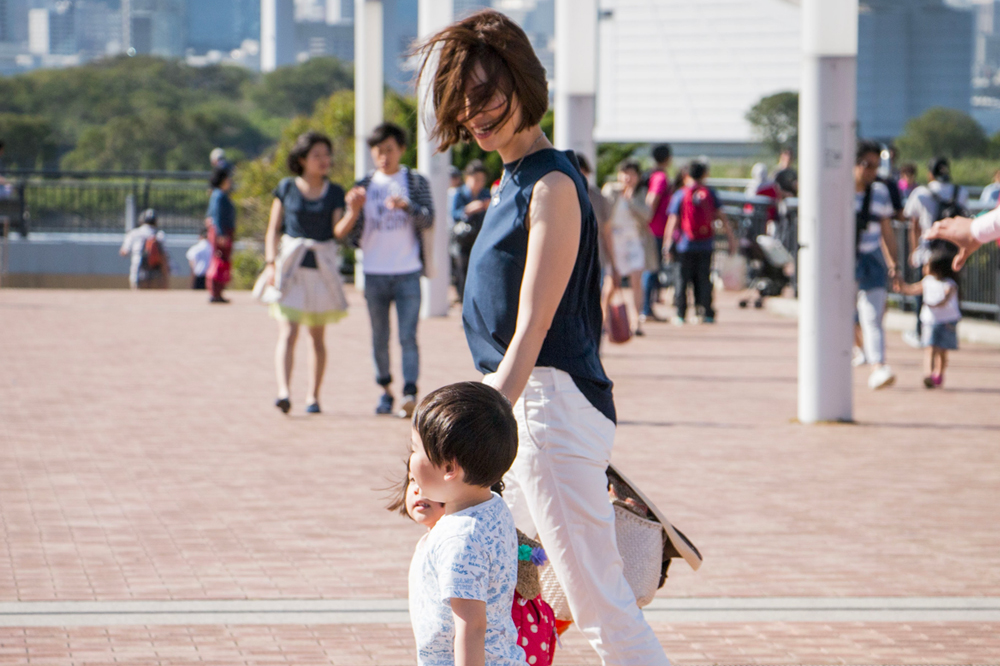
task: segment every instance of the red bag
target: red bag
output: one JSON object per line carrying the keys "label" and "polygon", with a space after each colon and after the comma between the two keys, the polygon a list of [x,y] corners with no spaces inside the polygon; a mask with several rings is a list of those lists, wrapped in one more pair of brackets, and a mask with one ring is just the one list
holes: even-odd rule
{"label": "red bag", "polygon": [[685,188],[681,205],[681,229],[688,239],[695,241],[708,240],[714,238],[714,223],[717,211],[712,194],[705,186],[699,184]]}
{"label": "red bag", "polygon": [[210,282],[220,284],[229,284],[231,277],[231,263],[216,256],[211,260],[206,276]]}
{"label": "red bag", "polygon": [[627,342],[631,339],[632,334],[626,306],[622,299],[620,289],[616,292],[618,295],[617,304],[613,303],[609,304],[607,325],[609,341],[620,344]]}
{"label": "red bag", "polygon": [[147,238],[144,244],[141,257],[142,265],[148,270],[157,270],[163,268],[165,262],[163,249],[161,244],[155,234]]}

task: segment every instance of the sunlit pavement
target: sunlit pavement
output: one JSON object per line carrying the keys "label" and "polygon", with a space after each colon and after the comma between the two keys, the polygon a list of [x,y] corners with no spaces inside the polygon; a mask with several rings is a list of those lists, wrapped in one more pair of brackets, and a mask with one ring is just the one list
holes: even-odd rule
{"label": "sunlit pavement", "polygon": [[[406,571],[419,528],[383,510],[386,488],[402,477],[408,423],[372,414],[379,392],[373,381],[365,304],[352,292],[350,317],[327,331],[329,363],[319,417],[303,414],[308,339],[300,339],[290,416],[272,407],[274,324],[247,294],[236,293],[231,306],[209,306],[202,295],[187,292],[51,291],[0,290],[0,513],[5,547],[0,553],[0,664],[415,664],[412,636],[405,619]],[[856,370],[856,424],[806,427],[795,423],[795,322],[760,311],[742,311],[723,296],[716,326],[646,325],[647,336],[606,350],[605,363],[615,384],[620,424],[614,459],[701,549],[706,562],[697,574],[678,563],[648,615],[669,656],[678,664],[1000,664],[1000,361],[1000,349],[965,344],[952,358],[944,390],[928,391],[921,386],[921,355],[890,333],[889,361],[899,376],[895,387],[871,393],[863,369]],[[450,317],[420,323],[424,393],[447,382],[476,378],[455,308]],[[556,657],[559,665],[599,663],[579,633],[570,629]]]}

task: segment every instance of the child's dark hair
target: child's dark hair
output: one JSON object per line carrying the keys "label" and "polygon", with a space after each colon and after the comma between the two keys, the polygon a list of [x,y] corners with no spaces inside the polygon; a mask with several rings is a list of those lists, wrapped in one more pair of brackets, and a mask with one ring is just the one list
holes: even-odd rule
{"label": "child's dark hair", "polygon": [[959,286],[959,275],[953,268],[953,261],[957,253],[955,246],[941,246],[933,248],[927,262],[929,273],[942,280],[951,279]]}
{"label": "child's dark hair", "polygon": [[413,423],[429,460],[436,466],[442,466],[449,462],[456,462],[464,471],[464,482],[470,485],[488,488],[499,482],[512,464],[517,452],[517,426],[510,403],[500,392],[484,384],[471,382],[465,382],[445,386],[431,393],[421,402],[414,415]]}

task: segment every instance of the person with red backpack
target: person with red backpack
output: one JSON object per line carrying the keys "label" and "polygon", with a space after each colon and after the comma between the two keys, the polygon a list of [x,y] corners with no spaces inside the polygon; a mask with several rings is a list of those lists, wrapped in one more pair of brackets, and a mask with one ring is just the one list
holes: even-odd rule
{"label": "person with red backpack", "polygon": [[708,164],[696,160],[689,165],[683,187],[674,194],[671,200],[665,238],[673,238],[675,230],[679,228],[680,234],[672,250],[680,265],[679,278],[675,291],[675,304],[677,312],[673,322],[678,325],[685,324],[687,311],[687,291],[689,285],[693,287],[695,304],[702,309],[702,323],[715,323],[715,312],[712,306],[711,266],[715,235],[715,221],[720,220],[729,241],[729,253],[736,254],[738,244],[729,219],[721,209],[721,203],[716,192],[704,184],[708,171]]}
{"label": "person with red backpack", "polygon": [[165,233],[157,228],[157,216],[154,209],[146,209],[140,217],[141,225],[127,233],[120,249],[120,256],[131,256],[130,285],[132,289],[167,289],[169,282],[169,259],[165,247]]}

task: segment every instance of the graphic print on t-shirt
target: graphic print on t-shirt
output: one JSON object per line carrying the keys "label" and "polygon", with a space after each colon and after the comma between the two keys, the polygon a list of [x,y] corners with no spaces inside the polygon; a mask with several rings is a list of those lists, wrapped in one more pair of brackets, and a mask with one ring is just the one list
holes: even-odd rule
{"label": "graphic print on t-shirt", "polygon": [[390,176],[377,171],[373,175],[367,189],[364,210],[365,219],[361,245],[364,255],[364,273],[376,275],[401,275],[420,271],[422,267],[419,246],[410,213],[402,209],[389,209],[386,201],[391,197],[398,197],[404,200],[409,200],[407,172],[403,169]]}

